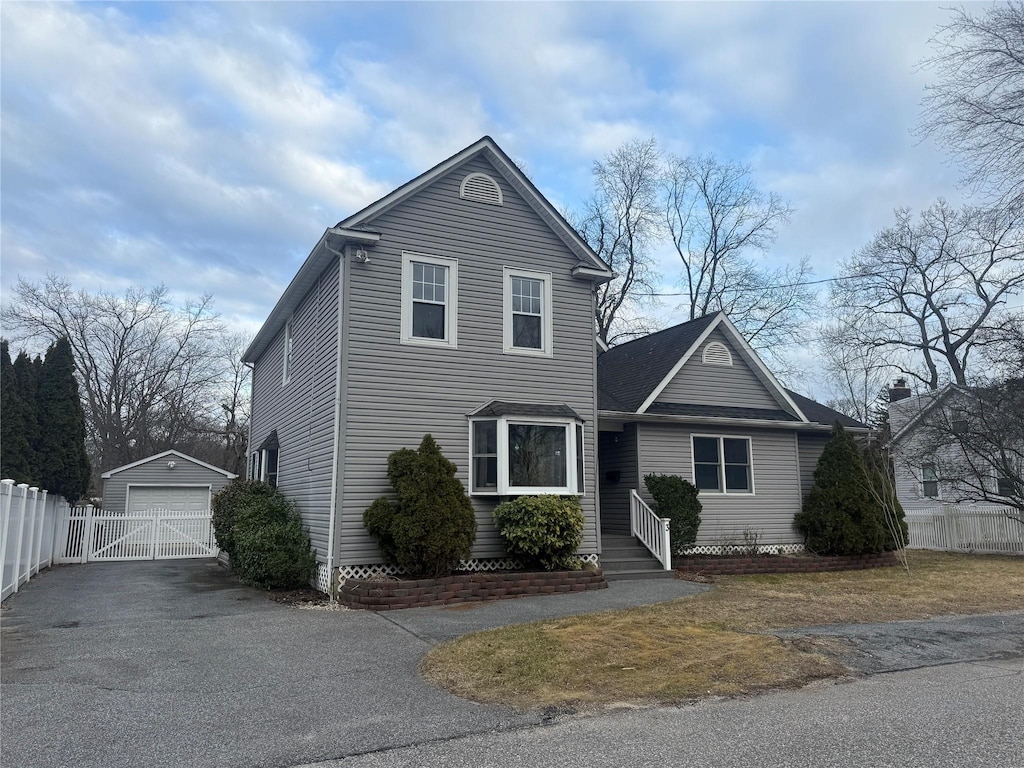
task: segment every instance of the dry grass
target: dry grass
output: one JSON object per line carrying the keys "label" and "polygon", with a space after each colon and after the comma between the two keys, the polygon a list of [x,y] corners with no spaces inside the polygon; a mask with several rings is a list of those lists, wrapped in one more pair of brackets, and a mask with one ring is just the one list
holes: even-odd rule
{"label": "dry grass", "polygon": [[585,703],[599,704],[631,700],[679,701],[707,695],[730,695],[769,688],[794,686],[843,673],[845,668],[810,645],[779,640],[763,630],[834,623],[865,623],[1019,609],[1024,607],[1024,558],[912,552],[910,575],[896,568],[836,573],[722,577],[710,593],[652,606],[518,626],[474,634],[440,646],[425,659],[421,670],[427,679],[459,695],[475,700],[524,707]]}

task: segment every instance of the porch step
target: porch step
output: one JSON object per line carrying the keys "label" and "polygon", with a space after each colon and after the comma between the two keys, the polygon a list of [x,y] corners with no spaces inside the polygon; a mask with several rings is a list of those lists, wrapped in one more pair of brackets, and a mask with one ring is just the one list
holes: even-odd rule
{"label": "porch step", "polygon": [[652,556],[647,548],[634,537],[627,535],[602,534],[601,568],[607,581],[622,580],[668,578],[674,578],[674,572],[664,570],[660,562]]}

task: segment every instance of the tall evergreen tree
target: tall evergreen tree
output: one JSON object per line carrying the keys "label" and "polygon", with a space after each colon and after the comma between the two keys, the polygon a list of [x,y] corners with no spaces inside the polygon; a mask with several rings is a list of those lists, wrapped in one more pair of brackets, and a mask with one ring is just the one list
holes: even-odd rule
{"label": "tall evergreen tree", "polygon": [[21,393],[17,377],[9,353],[9,346],[7,340],[0,340],[0,476],[20,482],[33,482],[33,452],[26,422],[30,407],[34,414],[34,403],[26,403]]}
{"label": "tall evergreen tree", "polygon": [[39,431],[37,401],[36,397],[40,367],[36,366],[31,358],[25,351],[20,351],[13,363],[13,372],[16,380],[17,392],[23,404],[23,433],[28,446],[26,453],[27,479],[23,481],[34,485],[39,483],[38,450]]}
{"label": "tall evergreen tree", "polygon": [[73,504],[88,493],[91,469],[85,446],[86,434],[85,419],[76,379],[73,354],[68,340],[61,336],[47,351],[41,370],[37,393],[37,407],[39,418],[39,439],[38,446],[40,487],[60,495]]}

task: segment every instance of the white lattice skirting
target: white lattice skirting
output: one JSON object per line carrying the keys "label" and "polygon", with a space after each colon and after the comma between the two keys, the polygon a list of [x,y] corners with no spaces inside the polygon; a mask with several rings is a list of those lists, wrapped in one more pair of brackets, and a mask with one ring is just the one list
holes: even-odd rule
{"label": "white lattice skirting", "polygon": [[738,555],[759,554],[774,555],[795,554],[804,552],[804,544],[776,544],[772,545],[758,545],[753,552],[751,547],[742,545],[700,545],[687,548],[682,551],[682,556],[701,555]]}
{"label": "white lattice skirting", "polygon": [[[404,570],[394,565],[379,563],[365,565],[343,566],[338,569],[339,579],[365,579],[380,576],[395,576],[403,574]],[[519,569],[523,566],[518,560],[511,558],[480,558],[460,561],[457,569],[463,571],[482,571],[482,572]],[[598,564],[598,554],[589,554],[579,556],[584,563]],[[319,565],[326,573],[326,566]],[[329,578],[325,583],[329,584]],[[328,591],[325,587],[322,591]]]}

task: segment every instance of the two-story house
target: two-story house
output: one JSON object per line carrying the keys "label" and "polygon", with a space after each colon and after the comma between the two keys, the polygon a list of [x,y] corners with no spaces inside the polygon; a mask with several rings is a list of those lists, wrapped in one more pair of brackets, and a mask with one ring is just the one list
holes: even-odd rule
{"label": "two-story house", "polygon": [[274,483],[299,506],[319,561],[318,585],[326,590],[333,580],[387,571],[376,544],[363,527],[363,513],[376,497],[392,493],[385,471],[390,452],[417,445],[424,433],[432,434],[466,486],[477,514],[478,534],[469,567],[502,567],[505,553],[490,513],[503,497],[537,493],[578,494],[587,517],[580,557],[597,562],[604,536],[627,531],[631,488],[643,492],[642,476],[649,472],[674,472],[697,482],[707,511],[706,542],[753,527],[763,529],[765,543],[800,546],[792,523],[833,420],[844,417],[783,389],[723,314],[702,318],[601,353],[601,394],[593,315],[594,285],[613,277],[609,269],[491,138],[485,137],[323,233],[243,357],[254,367],[249,476]]}

